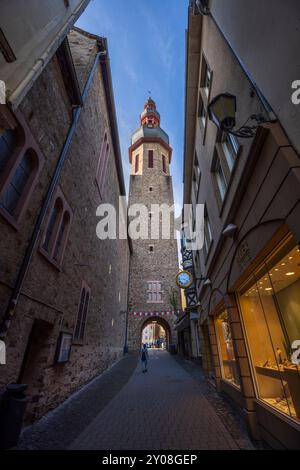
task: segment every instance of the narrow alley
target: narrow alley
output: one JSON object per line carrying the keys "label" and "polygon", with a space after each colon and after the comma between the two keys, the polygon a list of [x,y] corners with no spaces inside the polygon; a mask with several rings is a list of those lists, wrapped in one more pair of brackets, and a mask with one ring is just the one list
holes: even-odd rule
{"label": "narrow alley", "polygon": [[153,349],[149,353],[149,366],[147,375],[142,373],[141,365],[135,355],[127,355],[108,371],[73,395],[63,404],[54,411],[49,413],[38,422],[23,432],[18,449],[75,450],[102,450],[107,449],[118,450],[183,449],[206,449],[223,450],[254,449],[243,427],[229,405],[210,388],[209,395],[205,391],[199,366],[179,358],[175,358],[166,351]]}
{"label": "narrow alley", "polygon": [[141,455],[163,456],[165,464],[173,464],[173,455],[192,460],[174,463],[203,465],[202,456],[210,454],[224,466],[223,453],[245,465],[244,450],[250,458],[277,450],[300,450],[300,0],[263,0],[130,0],[0,0],[0,451],[15,459],[41,459],[42,466],[70,465],[70,460],[87,469],[89,457],[98,464],[124,464],[117,457],[133,458],[137,465],[145,462]]}

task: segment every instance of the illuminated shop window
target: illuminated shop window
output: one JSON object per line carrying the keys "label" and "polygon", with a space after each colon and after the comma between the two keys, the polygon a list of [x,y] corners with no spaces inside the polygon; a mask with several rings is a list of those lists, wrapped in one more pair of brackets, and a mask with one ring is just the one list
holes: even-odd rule
{"label": "illuminated shop window", "polygon": [[245,331],[251,355],[252,364],[256,380],[258,397],[269,405],[299,421],[300,417],[300,349],[300,253],[298,248],[290,241],[281,245],[250,278],[243,287],[239,296]]}
{"label": "illuminated shop window", "polygon": [[230,327],[228,319],[228,315],[226,311],[216,317],[215,323],[218,341],[218,346],[220,358],[223,379],[224,379],[240,388],[240,383],[236,360],[234,351],[233,346],[232,337]]}

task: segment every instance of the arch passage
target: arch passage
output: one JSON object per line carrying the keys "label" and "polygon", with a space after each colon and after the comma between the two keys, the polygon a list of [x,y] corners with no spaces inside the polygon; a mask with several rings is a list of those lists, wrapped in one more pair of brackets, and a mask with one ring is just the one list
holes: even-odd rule
{"label": "arch passage", "polygon": [[144,321],[141,326],[140,337],[140,344],[142,344],[142,342],[150,342],[143,339],[143,333],[148,326],[152,325],[154,326],[153,330],[154,336],[150,341],[156,343],[157,340],[161,339],[161,332],[159,332],[157,327],[161,327],[164,331],[165,340],[162,342],[165,343],[165,347],[168,349],[169,347],[171,335],[170,327],[168,323],[168,322],[163,319],[158,317],[157,319],[155,318],[150,318]]}
{"label": "arch passage", "polygon": [[145,317],[146,316],[133,315],[129,315],[128,324],[128,344],[129,350],[139,350],[141,346],[142,342],[142,333],[145,327],[150,324],[154,322],[165,330],[166,334],[166,344],[167,350],[171,344],[177,344],[177,335],[174,329],[174,324],[177,317],[174,315],[170,315],[166,317],[162,317],[161,315]]}

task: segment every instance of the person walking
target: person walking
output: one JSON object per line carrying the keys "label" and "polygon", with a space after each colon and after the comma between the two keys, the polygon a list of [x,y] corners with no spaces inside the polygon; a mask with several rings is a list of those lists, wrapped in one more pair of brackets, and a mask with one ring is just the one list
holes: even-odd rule
{"label": "person walking", "polygon": [[141,355],[142,371],[143,373],[147,372],[148,354],[148,350],[146,344],[143,344],[141,351]]}

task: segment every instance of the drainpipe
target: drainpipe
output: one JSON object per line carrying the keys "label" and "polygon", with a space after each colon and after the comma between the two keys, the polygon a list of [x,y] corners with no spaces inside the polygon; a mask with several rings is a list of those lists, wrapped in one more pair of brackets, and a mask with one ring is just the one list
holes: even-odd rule
{"label": "drainpipe", "polygon": [[8,306],[6,310],[0,326],[0,338],[4,339],[6,336],[10,326],[20,295],[23,286],[28,272],[31,261],[35,251],[43,223],[52,198],[58,184],[62,171],[64,163],[68,155],[68,153],[82,110],[83,104],[87,96],[97,65],[101,61],[101,57],[106,57],[106,51],[102,52],[98,52],[95,59],[87,80],[81,97],[82,101],[82,105],[76,106],[73,110],[72,120],[53,175],[48,189],[42,204],[40,212],[36,221],[32,235],[20,268],[18,274],[13,290],[11,294]]}

